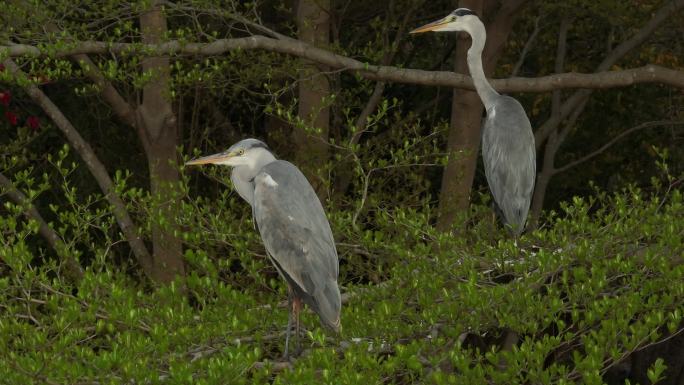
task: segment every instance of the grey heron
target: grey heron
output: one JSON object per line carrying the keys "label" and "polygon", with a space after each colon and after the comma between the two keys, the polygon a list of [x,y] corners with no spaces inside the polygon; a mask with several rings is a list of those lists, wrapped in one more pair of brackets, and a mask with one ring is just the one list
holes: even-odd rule
{"label": "grey heron", "polygon": [[413,30],[410,33],[464,31],[470,35],[472,42],[467,54],[467,64],[477,92],[486,110],[486,117],[483,122],[482,141],[482,154],[486,177],[495,202],[503,214],[504,222],[513,234],[518,235],[523,231],[530,205],[534,187],[536,171],[536,161],[535,144],[530,122],[521,104],[515,98],[497,93],[487,80],[484,73],[482,62],[482,53],[486,39],[486,31],[484,25],[474,12],[466,8],[459,8],[443,18]]}
{"label": "grey heron", "polygon": [[303,302],[318,314],[322,324],[339,333],[340,325],[341,295],[337,284],[339,263],[332,232],[322,206],[314,190],[300,170],[289,162],[276,159],[265,143],[255,139],[245,139],[233,145],[226,151],[189,161],[186,165],[214,164],[232,166],[231,180],[238,194],[251,205],[253,217],[269,257],[279,273],[287,281],[289,310],[284,356],[288,356],[290,334],[294,317],[296,349],[299,350],[299,313]]}

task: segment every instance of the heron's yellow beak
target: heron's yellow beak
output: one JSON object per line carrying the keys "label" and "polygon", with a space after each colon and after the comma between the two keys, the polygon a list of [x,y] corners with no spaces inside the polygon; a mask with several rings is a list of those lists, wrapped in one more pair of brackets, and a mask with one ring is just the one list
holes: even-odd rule
{"label": "heron's yellow beak", "polygon": [[229,153],[219,153],[191,160],[185,163],[186,166],[193,165],[215,164],[221,162],[225,161],[235,156],[234,152]]}
{"label": "heron's yellow beak", "polygon": [[446,17],[427,24],[417,28],[409,32],[411,34],[421,33],[426,32],[432,31],[436,28],[440,26],[449,22],[449,19]]}

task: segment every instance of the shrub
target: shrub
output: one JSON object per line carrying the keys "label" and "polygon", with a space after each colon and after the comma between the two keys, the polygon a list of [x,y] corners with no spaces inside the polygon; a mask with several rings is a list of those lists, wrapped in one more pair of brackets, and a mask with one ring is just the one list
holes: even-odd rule
{"label": "shrub", "polygon": [[[125,250],[100,195],[81,198],[69,194],[68,166],[54,161],[64,178],[63,193],[69,204],[55,210],[53,226],[66,239],[71,250],[87,268],[79,283],[65,280],[52,253],[36,243],[36,224],[21,218],[22,209],[7,202],[0,218],[2,274],[0,281],[0,378],[9,383],[263,383],[446,383],[557,384],[576,382],[591,384],[637,377],[636,373],[616,369],[628,367],[633,353],[679,336],[684,308],[684,243],[684,200],[680,190],[657,188],[648,192],[632,187],[612,196],[598,192],[593,197],[564,203],[561,212],[548,214],[541,228],[515,240],[493,225],[488,208],[479,207],[470,229],[457,236],[439,233],[431,226],[429,205],[408,209],[379,207],[360,227],[353,224],[354,211],[328,211],[341,255],[341,282],[345,296],[340,337],[323,331],[312,313],[303,314],[305,352],[292,363],[280,362],[288,311],[282,305],[286,288],[268,261],[251,221],[249,209],[228,190],[215,199],[183,197],[180,212],[188,271],[186,279],[162,288],[148,288],[126,264]],[[125,186],[125,175],[119,174],[119,189],[141,218],[154,219],[145,209],[152,198]],[[674,377],[677,361],[651,358],[646,376],[650,382]]]}

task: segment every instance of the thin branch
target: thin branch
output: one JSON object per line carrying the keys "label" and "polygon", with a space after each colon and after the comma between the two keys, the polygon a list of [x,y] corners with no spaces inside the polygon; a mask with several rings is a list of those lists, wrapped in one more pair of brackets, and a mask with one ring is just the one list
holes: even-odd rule
{"label": "thin branch", "polygon": [[14,185],[7,177],[0,173],[0,187],[4,188],[6,193],[12,201],[23,208],[25,217],[35,220],[39,226],[39,232],[49,245],[65,263],[67,276],[74,281],[78,281],[82,278],[84,273],[82,268],[75,258],[67,252],[67,248],[64,242],[60,237],[45,221],[39,212],[28,198],[18,189]]}
{"label": "thin branch", "polygon": [[483,54],[484,66],[486,74],[491,74],[500,56],[503,51],[503,47],[507,44],[510,34],[522,8],[529,4],[531,0],[509,0],[503,2],[490,22],[486,24],[487,41]]}
{"label": "thin branch", "polygon": [[359,205],[352,218],[352,225],[355,226],[358,219],[365,205],[367,199],[370,182],[370,178],[372,173],[378,171],[390,170],[391,169],[409,167],[441,167],[441,164],[431,163],[412,163],[410,164],[400,164],[392,165],[370,169],[367,173],[364,174],[364,183],[362,192],[362,196],[359,202]]}
{"label": "thin branch", "polygon": [[527,55],[531,49],[541,29],[539,23],[541,16],[539,16],[535,19],[534,26],[534,30],[530,35],[524,46],[519,58],[515,65],[511,73],[511,77],[516,77],[518,74],[522,66]]}
{"label": "thin branch", "polygon": [[[133,222],[126,209],[126,205],[116,193],[114,185],[106,169],[90,146],[61,111],[37,86],[30,84],[23,87],[35,103],[40,106],[63,133],[71,145],[79,154],[102,190],[106,198],[112,206],[113,213],[122,231],[138,261],[147,275],[152,279],[152,259],[144,243],[138,233],[137,227]],[[5,68],[18,77],[26,78],[25,74],[12,59],[8,59],[3,62]]]}
{"label": "thin branch", "polygon": [[[567,17],[564,17],[561,21],[559,32],[556,57],[554,68],[555,73],[559,74],[563,72],[567,50],[567,35],[572,21]],[[554,90],[552,98],[552,110],[551,114],[555,116],[560,116],[561,98],[561,90]]]}
{"label": "thin branch", "polygon": [[375,110],[382,99],[382,98],[386,83],[382,81],[378,81],[375,86],[373,92],[369,98],[364,108],[355,121],[355,131],[350,140],[349,144],[352,146],[358,144],[368,122],[368,118]]}
{"label": "thin branch", "polygon": [[[354,133],[350,139],[349,143],[350,147],[358,144],[364,133],[367,132],[368,119],[380,103],[387,83],[384,81],[377,81],[375,85],[374,89],[365,106],[357,118],[354,125]],[[397,52],[405,31],[408,24],[409,18],[413,13],[414,7],[406,11],[403,19],[396,33],[394,41],[387,47],[388,51],[383,56],[381,60],[381,65],[389,65],[393,60]],[[342,167],[337,178],[336,188],[338,192],[343,194],[347,189],[351,183],[353,172],[352,167]],[[352,157],[358,161],[357,155],[352,152]],[[387,41],[387,34],[385,34],[386,39]],[[414,5],[419,7],[419,4]]]}
{"label": "thin branch", "polygon": [[[369,98],[364,108],[355,122],[355,132],[350,141],[351,146],[352,145],[358,144],[366,126],[368,118],[375,110],[382,99],[382,97],[386,84],[384,81],[378,81],[375,86],[373,92]],[[384,54],[381,60],[381,65],[386,66],[390,64],[394,58],[398,50],[400,43],[403,38],[409,18],[412,14],[413,9],[409,9],[406,13],[398,29],[394,40],[388,48],[390,50]]]}
{"label": "thin branch", "polygon": [[[575,126],[577,120],[584,110],[588,103],[590,98],[588,97],[583,100],[580,103],[570,115],[564,124],[563,128],[558,135],[557,141],[557,145],[556,150],[562,145],[566,138]],[[555,151],[554,154],[555,157]]]}
{"label": "thin branch", "polygon": [[684,121],[654,121],[640,124],[621,133],[606,143],[598,149],[580,158],[554,170],[554,174],[563,172],[567,170],[591,159],[600,154],[626,136],[634,132],[642,129],[667,125],[684,125]]}
{"label": "thin branch", "polygon": [[247,27],[250,27],[260,32],[280,40],[295,40],[295,39],[279,33],[261,24],[249,20],[238,14],[233,13],[221,8],[203,9],[177,4],[170,1],[162,1],[159,3],[170,9],[180,10],[188,12],[195,12],[200,11],[207,14],[218,17],[225,17],[236,21]]}

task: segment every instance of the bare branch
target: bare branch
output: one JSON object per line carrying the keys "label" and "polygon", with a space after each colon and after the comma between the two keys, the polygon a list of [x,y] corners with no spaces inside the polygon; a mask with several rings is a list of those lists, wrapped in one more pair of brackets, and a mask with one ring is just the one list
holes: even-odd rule
{"label": "bare branch", "polygon": [[487,39],[483,54],[484,68],[486,74],[491,74],[500,56],[503,51],[503,47],[508,41],[509,36],[518,17],[521,9],[529,3],[529,0],[510,0],[503,2],[491,21],[486,25]]}
{"label": "bare branch", "polygon": [[[202,55],[207,56],[220,55],[233,50],[261,49],[308,59],[327,66],[332,69],[354,72],[368,79],[391,82],[432,86],[441,86],[475,90],[472,80],[469,76],[448,71],[431,71],[372,65],[297,41],[274,39],[262,36],[253,36],[244,38],[222,39],[208,44],[192,43],[183,43],[176,40],[158,44],[109,43],[94,41],[86,41],[75,43],[69,48],[52,53],[56,58],[81,54],[135,53],[147,56],[180,55]],[[647,65],[639,68],[617,71],[600,71],[589,74],[572,72],[532,78],[521,78],[495,79],[491,81],[493,87],[500,92],[545,92],[557,89],[585,88],[590,89],[603,89],[628,86],[641,83],[661,83],[684,89],[684,72],[653,65]],[[0,45],[0,54],[6,54],[12,57],[26,56],[31,57],[44,56],[48,53],[32,45],[20,45],[4,46]]]}
{"label": "bare branch", "polygon": [[516,77],[518,74],[523,64],[525,59],[537,37],[541,29],[539,25],[539,21],[541,17],[540,15],[535,19],[533,32],[531,33],[522,50],[520,56],[513,69],[511,73],[511,77]]}
{"label": "bare branch", "polygon": [[195,7],[185,6],[168,1],[162,1],[159,3],[170,9],[180,10],[188,12],[194,12],[199,11],[218,17],[225,17],[236,21],[247,27],[250,27],[264,34],[269,35],[274,38],[284,40],[295,40],[295,39],[279,33],[263,25],[253,22],[238,14],[233,13],[221,8],[200,9]]}
{"label": "bare branch", "polygon": [[[559,31],[557,50],[554,69],[555,73],[559,74],[563,72],[567,50],[567,36],[571,21],[568,17],[562,19]],[[552,103],[552,115],[556,116],[560,116],[561,98],[561,89],[553,90]]]}
{"label": "bare branch", "polygon": [[[547,187],[555,169],[554,165],[556,153],[562,141],[558,137],[558,127],[561,122],[561,90],[553,90],[552,96],[551,113],[551,118],[554,124],[551,128],[549,137],[545,145],[542,167],[537,176],[531,204],[529,227],[536,227],[542,210]],[[567,37],[571,22],[570,17],[564,17],[561,21],[557,41],[557,48],[554,67],[555,72],[559,73],[563,71],[567,49]]]}
{"label": "bare branch", "polygon": [[[382,99],[382,96],[386,85],[385,81],[380,80],[376,84],[374,90],[364,108],[355,122],[355,132],[349,143],[353,145],[358,143],[363,133],[366,126],[368,117],[373,113]],[[382,56],[381,65],[386,66],[390,64],[394,58],[396,54],[405,31],[409,18],[412,13],[413,9],[409,9],[402,20],[394,40],[391,45],[387,47],[388,51]]]}
{"label": "bare branch", "polygon": [[560,173],[589,160],[602,153],[607,149],[626,136],[636,131],[648,128],[669,125],[684,125],[684,121],[654,121],[640,124],[621,133],[606,143],[598,149],[580,158],[554,170],[554,174]]}
{"label": "bare branch", "polygon": [[382,99],[382,97],[386,84],[385,82],[380,81],[376,83],[373,92],[369,98],[364,108],[355,121],[355,131],[350,140],[350,145],[358,144],[362,135],[365,130],[369,116],[373,113]]}
{"label": "bare branch", "polygon": [[[556,150],[562,145],[566,138],[575,126],[577,120],[584,110],[587,105],[589,101],[589,96],[583,100],[577,105],[575,109],[569,116],[564,124],[564,126],[558,134]],[[555,158],[555,151],[554,156]]]}
{"label": "bare branch", "polygon": [[67,274],[70,279],[77,281],[83,277],[83,270],[79,263],[71,255],[67,253],[67,248],[64,242],[59,236],[45,221],[39,212],[28,198],[18,189],[14,185],[7,177],[0,173],[0,187],[3,187],[9,198],[24,209],[24,215],[29,219],[35,220],[39,226],[39,232],[49,245],[66,264]]}
{"label": "bare branch", "polygon": [[[126,205],[116,193],[114,185],[105,168],[88,143],[84,140],[76,129],[53,102],[35,85],[26,85],[25,90],[35,103],[39,105],[63,133],[73,148],[77,151],[92,174],[111,205],[116,219],[138,261],[147,275],[152,279],[152,259],[145,245],[139,235],[136,227],[126,210]],[[17,76],[24,77],[26,76],[13,60],[7,59],[3,63],[7,69]]]}

